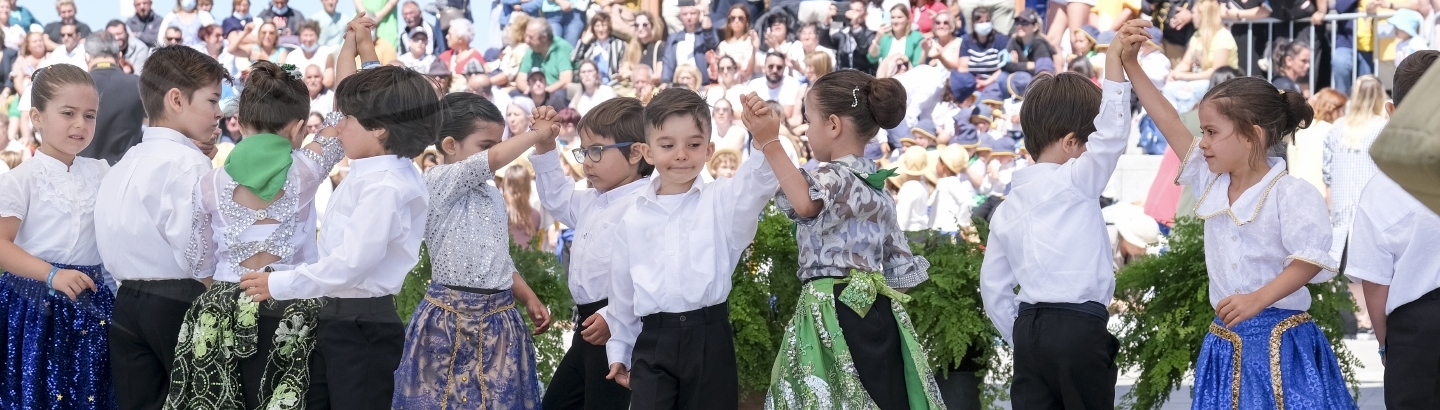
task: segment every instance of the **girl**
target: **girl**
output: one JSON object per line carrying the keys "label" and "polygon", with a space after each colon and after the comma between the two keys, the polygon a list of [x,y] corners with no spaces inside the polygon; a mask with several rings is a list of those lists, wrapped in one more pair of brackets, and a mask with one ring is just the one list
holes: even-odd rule
{"label": "girl", "polygon": [[[819,79],[804,101],[811,148],[820,165],[812,174],[782,164],[774,168],[782,189],[775,202],[798,226],[800,278],[804,284],[794,317],[789,322],[774,368],[767,408],[829,408],[938,409],[943,407],[929,364],[902,305],[909,298],[896,290],[914,287],[927,279],[928,260],[913,255],[896,221],[895,201],[881,189],[891,170],[877,172],[874,163],[862,157],[866,143],[882,128],[893,128],[903,120],[904,111],[888,108],[904,106],[906,96],[903,86],[895,79],[879,79],[851,69],[831,73]],[[751,130],[764,103],[752,93],[747,97],[746,124]]]}
{"label": "girl", "polygon": [[99,98],[91,77],[79,67],[59,63],[33,73],[32,107],[27,114],[43,141],[34,156],[0,177],[0,265],[6,270],[0,280],[0,317],[6,318],[0,332],[7,345],[3,373],[7,375],[0,396],[0,408],[105,409],[117,407],[111,381],[106,324],[113,310],[113,293],[100,278],[101,260],[94,234],[93,211],[100,182],[110,167],[105,161],[75,156],[93,141]]}
{"label": "girl", "polygon": [[534,179],[533,174],[525,164],[515,164],[504,169],[503,174],[499,176],[501,188],[505,202],[508,216],[508,231],[513,242],[522,247],[529,247],[532,240],[540,228],[541,213],[530,205],[531,185]]}
{"label": "girl", "polygon": [[302,144],[306,137],[305,125],[310,107],[304,83],[293,75],[298,69],[263,61],[252,66],[239,100],[240,126],[248,136],[234,147],[223,166],[208,172],[197,184],[194,201],[196,218],[190,247],[195,276],[214,280],[208,290],[199,296],[184,318],[176,353],[176,363],[166,404],[167,410],[206,407],[225,409],[251,409],[265,406],[297,409],[308,392],[310,355],[316,341],[312,335],[292,331],[318,326],[319,299],[255,302],[237,285],[243,272],[285,269],[317,259],[315,199],[320,186],[345,153],[332,128],[324,128],[312,143]]}
{"label": "girl", "polygon": [[503,128],[499,110],[485,98],[469,93],[451,93],[444,98],[445,114],[438,144],[445,164],[434,167],[424,175],[431,196],[424,240],[430,250],[433,280],[410,322],[401,363],[395,374],[394,409],[479,408],[539,409],[541,392],[532,340],[515,305],[522,302],[535,325],[534,334],[543,333],[549,326],[550,314],[518,274],[510,258],[505,197],[490,181],[500,167],[513,161],[539,140],[555,138],[559,131],[554,110],[544,107],[535,108],[535,128],[501,142]]}
{"label": "girl", "polygon": [[883,36],[877,37],[870,43],[868,56],[871,63],[878,63],[882,60],[892,55],[904,55],[911,66],[924,63],[924,57],[921,42],[923,36],[920,32],[911,30],[910,11],[904,4],[898,4],[891,8],[889,31],[883,32]]}
{"label": "girl", "polygon": [[[1386,108],[1387,98],[1383,85],[1376,77],[1368,75],[1357,79],[1347,104],[1345,116],[1337,120],[1326,138],[1323,157],[1323,175],[1325,184],[1329,187],[1333,244],[1328,248],[1331,258],[1340,259],[1343,253],[1354,216],[1355,208],[1364,187],[1379,170],[1369,155],[1370,148],[1389,120]],[[1368,327],[1368,317],[1362,314],[1362,327]]]}
{"label": "girl", "polygon": [[[1177,181],[1201,192],[1195,210],[1204,221],[1206,264],[1210,280],[1208,296],[1217,313],[1196,362],[1194,409],[1237,408],[1356,409],[1328,341],[1306,312],[1312,302],[1305,284],[1324,282],[1334,276],[1336,262],[1327,253],[1330,238],[1324,200],[1307,182],[1287,175],[1284,159],[1265,157],[1267,150],[1313,119],[1313,112],[1299,93],[1281,91],[1261,78],[1239,77],[1213,86],[1198,103],[1202,134],[1197,140],[1183,125],[1176,110],[1150,81],[1131,82],[1143,106],[1155,119],[1173,150],[1186,152]],[[1136,56],[1141,42],[1149,40],[1147,21],[1134,20],[1122,29],[1120,37],[1123,66],[1130,78],[1142,78],[1145,74]]]}

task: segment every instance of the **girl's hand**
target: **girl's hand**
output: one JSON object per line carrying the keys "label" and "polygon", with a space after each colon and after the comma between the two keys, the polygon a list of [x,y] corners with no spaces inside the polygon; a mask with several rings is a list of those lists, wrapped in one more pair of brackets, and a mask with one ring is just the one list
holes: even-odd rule
{"label": "girl's hand", "polygon": [[630,388],[630,372],[626,369],[624,365],[617,363],[610,364],[610,372],[607,374],[606,379],[613,380],[618,384],[628,389]]}
{"label": "girl's hand", "polygon": [[545,333],[551,325],[551,316],[548,308],[542,303],[538,297],[531,297],[524,301],[526,311],[535,327],[533,331],[533,335],[539,335]]}
{"label": "girl's hand", "polygon": [[239,286],[241,289],[245,289],[246,294],[253,296],[253,301],[259,302],[273,298],[268,289],[268,278],[271,273],[265,272],[249,272],[241,276]]}
{"label": "girl's hand", "polygon": [[560,128],[557,119],[558,114],[552,107],[546,106],[540,106],[535,108],[532,114],[533,118],[532,129],[541,135],[542,138],[549,139],[553,139],[558,135]]}
{"label": "girl's hand", "polygon": [[582,324],[585,328],[581,333],[582,337],[585,341],[594,345],[603,346],[609,339],[611,335],[607,322],[601,314],[597,313],[584,320]]}
{"label": "girl's hand", "polygon": [[1260,295],[1253,293],[1243,293],[1229,296],[1218,303],[1216,313],[1226,328],[1233,328],[1240,323],[1257,315],[1271,304]]}
{"label": "girl's hand", "polygon": [[62,269],[57,271],[55,275],[50,281],[51,288],[62,292],[73,301],[77,300],[78,296],[86,290],[94,291],[98,290],[92,279],[85,274],[76,270]]}
{"label": "girl's hand", "polygon": [[758,147],[764,147],[766,143],[773,142],[779,138],[780,115],[770,110],[770,106],[753,91],[741,96],[742,104],[745,108],[741,118],[745,128],[754,134],[754,144]]}

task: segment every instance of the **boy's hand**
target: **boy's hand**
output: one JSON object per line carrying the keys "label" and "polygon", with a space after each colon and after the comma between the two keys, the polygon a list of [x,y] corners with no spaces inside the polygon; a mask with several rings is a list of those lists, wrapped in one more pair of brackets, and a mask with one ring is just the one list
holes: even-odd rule
{"label": "boy's hand", "polygon": [[625,366],[619,363],[614,363],[610,365],[610,372],[607,374],[606,379],[612,380],[624,387],[628,389],[630,388],[630,372],[625,367]]}
{"label": "boy's hand", "polygon": [[582,337],[585,341],[594,345],[604,345],[609,339],[611,334],[607,323],[602,314],[595,313],[581,323],[585,328],[581,333]]}
{"label": "boy's hand", "polygon": [[740,97],[744,111],[741,118],[744,125],[754,136],[753,144],[757,147],[764,147],[766,143],[777,140],[779,136],[780,116],[771,110],[768,104],[753,91]]}
{"label": "boy's hand", "polygon": [[1142,19],[1134,19],[1125,23],[1117,34],[1117,39],[1120,45],[1122,62],[1127,64],[1134,63],[1138,63],[1138,53],[1144,42],[1152,40],[1146,29],[1153,25],[1150,21]]}
{"label": "boy's hand", "polygon": [[553,139],[558,135],[560,128],[557,119],[558,114],[552,107],[546,106],[539,106],[534,109],[532,113],[533,119],[532,129],[538,133],[544,139]]}
{"label": "boy's hand", "polygon": [[269,299],[272,297],[268,288],[268,279],[271,273],[265,272],[255,272],[251,271],[241,276],[239,286],[240,288],[245,290],[246,294],[253,296],[253,301],[260,302]]}
{"label": "boy's hand", "polygon": [[94,291],[98,291],[92,279],[85,274],[76,270],[62,269],[57,271],[50,283],[52,289],[62,292],[73,301],[77,300],[79,294],[87,290]]}

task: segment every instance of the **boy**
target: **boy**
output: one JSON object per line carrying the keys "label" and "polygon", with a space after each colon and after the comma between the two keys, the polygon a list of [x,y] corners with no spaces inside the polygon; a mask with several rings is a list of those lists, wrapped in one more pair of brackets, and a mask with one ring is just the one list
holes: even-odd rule
{"label": "boy", "polygon": [[[1360,198],[1348,250],[1348,263],[1343,272],[1361,285],[1385,369],[1385,405],[1397,409],[1432,408],[1440,402],[1440,351],[1434,350],[1434,341],[1440,338],[1440,323],[1434,319],[1440,314],[1440,218],[1384,174],[1377,174],[1366,186]],[[1438,51],[1419,51],[1402,61],[1396,69],[1393,102],[1398,105],[1440,55]],[[1388,355],[1396,358],[1395,364],[1389,364]],[[1387,107],[1393,113],[1394,105]]]}
{"label": "boy", "polygon": [[[556,141],[552,139],[537,144],[534,154],[529,157],[536,174],[536,185],[544,207],[561,223],[575,229],[568,279],[571,293],[575,301],[574,323],[578,323],[570,349],[562,359],[543,398],[542,409],[610,409],[623,410],[629,407],[630,391],[605,377],[609,370],[605,349],[610,333],[606,318],[610,292],[610,255],[616,250],[606,238],[611,237],[628,207],[639,195],[654,167],[645,162],[636,144],[644,143],[645,128],[642,105],[638,99],[619,97],[599,104],[579,121],[579,140],[568,145],[573,149],[556,152]],[[582,164],[591,188],[577,191],[573,180],[564,175],[561,165],[561,155],[571,155]]]}
{"label": "boy", "polygon": [[420,173],[411,160],[436,141],[442,108],[432,83],[421,74],[401,67],[383,66],[359,72],[342,80],[336,91],[336,107],[344,118],[327,120],[335,126],[350,162],[350,173],[332,195],[319,236],[320,260],[287,270],[246,273],[239,285],[258,301],[322,298],[316,346],[311,356],[311,386],[305,399],[311,408],[360,409],[390,409],[394,390],[394,376],[403,350],[404,328],[395,308],[394,295],[401,289],[405,276],[418,261],[419,250],[426,224],[428,193]]}
{"label": "boy", "polygon": [[1115,283],[1107,230],[1097,201],[1126,147],[1130,118],[1130,88],[1120,63],[1121,54],[1135,52],[1124,49],[1107,54],[1103,95],[1090,79],[1076,74],[1042,75],[1028,86],[1020,119],[1037,162],[1013,173],[1009,194],[993,215],[989,240],[981,274],[981,291],[985,310],[998,330],[1014,350],[1014,381],[1010,390],[1015,409],[1070,408],[1113,408],[1117,368],[1114,363],[1119,342],[1107,331],[1108,309]]}
{"label": "boy", "polygon": [[117,402],[124,409],[161,409],[167,393],[177,340],[185,313],[206,287],[193,276],[188,254],[198,251],[189,247],[192,224],[193,187],[212,165],[202,147],[213,147],[214,130],[222,116],[219,104],[222,82],[232,80],[227,72],[215,59],[190,47],[166,47],[155,51],[140,78],[141,102],[151,122],[139,144],[129,150],[103,179],[95,200],[102,205],[95,208],[96,238],[105,267],[119,284],[114,312],[108,333]]}
{"label": "boy", "polygon": [[624,221],[611,240],[616,251],[611,261],[611,306],[607,317],[612,337],[606,346],[611,371],[608,377],[632,388],[632,409],[734,409],[738,407],[738,374],[726,299],[731,288],[731,276],[744,249],[753,241],[761,211],[779,187],[771,165],[790,160],[777,142],[779,114],[765,116],[774,123],[763,132],[756,131],[754,145],[763,155],[751,155],[733,177],[706,183],[697,177],[715,149],[709,141],[711,114],[703,98],[691,91],[670,88],[659,93],[645,109],[646,143],[642,149],[646,162],[654,164],[657,175],[651,178],[618,221]]}

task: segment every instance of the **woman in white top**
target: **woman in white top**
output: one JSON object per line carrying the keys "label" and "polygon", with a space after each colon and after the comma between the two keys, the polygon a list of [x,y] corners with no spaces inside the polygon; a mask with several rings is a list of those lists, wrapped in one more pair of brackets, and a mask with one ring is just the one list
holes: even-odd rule
{"label": "woman in white top", "polygon": [[597,105],[616,96],[612,87],[601,82],[600,74],[596,62],[589,60],[583,60],[578,68],[582,92],[572,100],[571,107],[576,109],[582,116]]}
{"label": "woman in white top", "polygon": [[305,327],[316,328],[319,315],[319,299],[254,302],[238,285],[242,273],[286,269],[320,258],[316,241],[317,219],[313,198],[333,167],[344,155],[333,129],[323,129],[314,141],[302,147],[310,105],[303,82],[273,63],[261,61],[252,66],[240,98],[240,124],[247,137],[233,148],[225,165],[204,175],[196,185],[193,235],[187,251],[196,279],[213,278],[212,286],[198,298],[186,314],[176,354],[176,366],[166,403],[168,410],[201,407],[256,408],[283,394],[303,398],[308,387],[309,356],[315,344],[314,334],[288,333]]}
{"label": "woman in white top", "polygon": [[749,132],[736,120],[736,114],[729,101],[725,99],[721,99],[713,103],[713,114],[712,141],[715,145],[715,150],[730,149],[738,152],[743,150]]}
{"label": "woman in white top", "polygon": [[[724,27],[719,30],[722,38],[717,51],[719,57],[730,57],[736,64],[740,78],[747,80],[753,76],[755,59],[760,40],[759,35],[750,26],[750,11],[747,5],[741,4],[736,4],[729,9]],[[728,73],[720,72],[721,77]]]}
{"label": "woman in white top", "polygon": [[199,37],[199,29],[207,25],[217,24],[208,12],[201,12],[197,10],[197,0],[177,0],[177,3],[171,14],[164,17],[159,27],[162,32],[169,27],[176,27],[182,33],[184,45],[193,45],[200,44],[204,41]]}
{"label": "woman in white top", "polygon": [[1308,101],[1315,113],[1315,121],[1307,128],[1297,131],[1287,149],[1287,161],[1291,175],[1295,176],[1309,182],[1322,192],[1326,190],[1323,173],[1323,160],[1325,143],[1334,124],[1344,112],[1348,97],[1332,88],[1325,88],[1314,94]]}
{"label": "woman in white top", "polygon": [[[91,77],[79,67],[59,63],[34,72],[30,116],[43,141],[34,156],[0,177],[0,262],[5,272],[0,279],[0,316],[8,319],[0,325],[0,334],[6,334],[4,359],[7,378],[6,393],[0,396],[0,408],[77,408],[62,398],[91,397],[94,408],[113,408],[117,405],[111,384],[106,322],[113,312],[113,294],[101,278],[101,261],[95,236],[93,214],[100,182],[110,167],[105,161],[75,156],[92,142],[100,102]],[[66,375],[63,379],[46,376],[51,372]]]}
{"label": "woman in white top", "polygon": [[311,20],[300,25],[298,34],[300,43],[299,48],[287,52],[283,63],[293,65],[302,71],[311,66],[316,66],[320,68],[323,76],[323,84],[327,87],[334,87],[334,57],[329,48],[320,45],[319,40],[320,27],[317,21]]}

